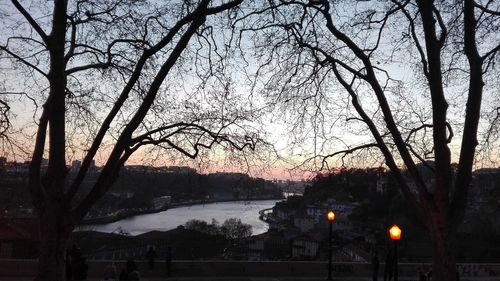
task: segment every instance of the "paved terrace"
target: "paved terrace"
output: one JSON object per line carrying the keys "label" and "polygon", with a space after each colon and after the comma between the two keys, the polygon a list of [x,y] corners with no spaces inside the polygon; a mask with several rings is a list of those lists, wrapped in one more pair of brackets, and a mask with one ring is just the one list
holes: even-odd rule
{"label": "paved terrace", "polygon": [[[148,270],[147,261],[136,261],[143,281],[175,280],[182,281],[200,280],[223,281],[308,281],[325,280],[327,275],[327,262],[302,262],[278,261],[274,262],[224,261],[172,261],[172,277],[166,278],[165,261],[157,261],[153,271]],[[0,260],[0,281],[22,281],[33,280],[36,267],[36,260]],[[457,265],[462,281],[500,281],[500,264],[469,263]],[[371,280],[371,265],[367,263],[333,263],[333,280],[358,281],[366,281]],[[118,270],[125,267],[125,261],[117,261],[93,260],[88,262],[89,266],[88,281],[101,280],[106,266],[114,262]],[[415,263],[400,263],[398,268],[401,281],[411,281],[418,280],[417,273],[420,268],[426,270],[430,268],[429,264]],[[383,281],[383,262],[380,266],[379,275]]]}
{"label": "paved terrace", "polygon": [[[149,277],[141,278],[141,281],[325,281],[327,277],[221,277],[216,276],[212,277],[162,277]],[[339,277],[333,276],[333,281],[372,281],[372,277]],[[465,277],[460,279],[460,281],[496,281],[500,280],[498,277]],[[0,277],[0,280],[5,281],[33,281],[34,277]],[[417,277],[399,277],[399,281],[418,281]],[[87,281],[105,281],[101,278],[94,278],[92,277],[87,279]],[[382,281],[383,277],[379,277],[378,280]]]}

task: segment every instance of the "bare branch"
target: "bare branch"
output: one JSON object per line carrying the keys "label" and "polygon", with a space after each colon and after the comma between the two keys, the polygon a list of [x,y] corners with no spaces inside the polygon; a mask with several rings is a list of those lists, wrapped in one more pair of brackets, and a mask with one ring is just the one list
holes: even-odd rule
{"label": "bare branch", "polygon": [[493,59],[500,50],[500,44],[497,45],[497,46],[493,48],[482,56],[481,59],[483,61],[484,61],[491,57],[491,60],[493,60]]}
{"label": "bare branch", "polygon": [[479,4],[475,1],[473,1],[474,3],[473,2],[474,7],[475,7],[486,13],[493,15],[500,16],[500,11],[497,11],[489,9],[486,7]]}
{"label": "bare branch", "polygon": [[82,166],[78,172],[76,177],[68,191],[67,196],[69,199],[73,198],[81,184],[96,153],[110,127],[111,124],[122,107],[128,98],[130,93],[140,77],[147,60],[158,52],[173,40],[173,39],[185,24],[189,23],[190,19],[194,18],[193,14],[188,14],[188,15],[179,20],[159,42],[149,50],[145,50],[138,60],[131,75],[119,96],[113,105],[113,106],[102,123],[99,130],[82,162]]}
{"label": "bare branch", "polygon": [[[415,209],[419,216],[423,216],[423,210],[418,204],[414,196],[411,192],[408,185],[404,179],[400,170],[395,161],[393,156],[378,130],[373,121],[366,113],[359,102],[356,92],[352,88],[344,79],[338,70],[336,64],[333,64],[332,67],[336,77],[348,92],[351,97],[352,103],[358,113],[368,127],[371,133],[374,137],[379,148],[384,156],[387,165],[394,174],[403,193],[407,199]],[[430,197],[423,181],[421,181],[421,177],[416,177],[415,179],[420,196],[426,200]]]}
{"label": "bare branch", "polygon": [[422,125],[416,128],[411,129],[406,138],[405,142],[408,143],[412,135],[425,128],[431,128],[434,126],[431,124],[422,124]]}
{"label": "bare branch", "polygon": [[7,45],[5,46],[0,46],[0,50],[3,50],[18,61],[30,68],[34,70],[42,75],[46,77],[49,75],[46,73],[38,67],[20,56],[9,49],[8,49]]}
{"label": "bare branch", "polygon": [[106,52],[107,58],[106,62],[95,63],[91,64],[74,67],[66,70],[66,75],[71,75],[77,72],[81,71],[85,71],[91,69],[105,69],[111,66],[112,64],[113,56],[112,52],[111,52],[114,45],[120,43],[140,43],[146,45],[148,43],[142,40],[126,39],[116,39],[111,42],[108,47]]}
{"label": "bare branch", "polygon": [[[140,104],[137,110],[123,130],[114,147],[94,187],[76,208],[74,212],[76,218],[81,219],[98,198],[100,198],[110,187],[120,167],[117,162],[129,146],[132,139],[132,135],[144,118],[153,103],[164,80],[186,47],[191,38],[205,21],[208,14],[215,11],[207,11],[210,0],[203,0],[198,5],[196,9],[189,16],[178,22],[179,27],[184,25],[185,21],[190,21],[190,24],[180,37],[167,58],[156,74]],[[156,52],[171,39],[167,37],[150,50],[150,52]],[[223,6],[226,8],[235,7],[241,0],[229,2],[232,4]]]}
{"label": "bare branch", "polygon": [[343,150],[337,151],[333,153],[326,155],[321,155],[318,157],[322,158],[322,162],[323,164],[327,163],[327,159],[340,155],[342,155],[342,162],[344,162],[344,158],[350,154],[360,150],[364,150],[372,148],[380,148],[378,144],[376,143],[368,143],[370,144],[366,144],[355,146],[355,147]]}
{"label": "bare branch", "polygon": [[10,127],[11,123],[9,117],[10,106],[9,106],[7,102],[1,99],[0,100],[0,139],[4,138],[8,138],[7,137],[6,133]]}
{"label": "bare branch", "polygon": [[11,0],[14,5],[16,8],[24,17],[28,22],[33,29],[37,32],[44,42],[47,44],[48,40],[48,36],[47,35],[33,18],[30,13],[26,11],[22,5],[17,1],[19,0]]}
{"label": "bare branch", "polygon": [[[403,13],[408,20],[410,27],[410,31],[416,47],[420,56],[421,61],[424,74],[428,77],[429,75],[428,63],[424,50],[416,33],[415,26],[415,18],[412,17],[407,10],[405,10],[403,6],[400,6]],[[396,4],[401,5],[399,1],[393,0],[391,1]]]}

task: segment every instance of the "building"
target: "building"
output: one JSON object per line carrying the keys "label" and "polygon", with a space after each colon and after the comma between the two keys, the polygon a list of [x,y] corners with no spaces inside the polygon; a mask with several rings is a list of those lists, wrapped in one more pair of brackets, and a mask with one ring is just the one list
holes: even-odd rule
{"label": "building", "polygon": [[229,192],[214,192],[212,196],[212,199],[217,200],[233,200],[235,199],[234,194],[235,193]]}
{"label": "building", "polygon": [[247,259],[251,261],[258,261],[262,259],[264,250],[265,241],[267,237],[266,233],[251,237],[248,242],[248,255]]}
{"label": "building", "polygon": [[382,194],[387,194],[389,191],[391,183],[390,179],[386,176],[383,176],[379,178],[376,183],[376,192]]}
{"label": "building", "polygon": [[134,192],[126,191],[122,191],[118,192],[110,192],[106,193],[117,198],[121,200],[129,199],[134,197]]}
{"label": "building", "polygon": [[321,205],[310,205],[306,206],[306,212],[308,216],[312,218],[318,223],[320,222],[322,218],[326,218],[326,214],[327,214],[329,210],[327,206]]}
{"label": "building", "polygon": [[152,203],[153,207],[155,210],[159,210],[167,208],[171,203],[171,196],[164,196],[160,197],[152,199]]}
{"label": "building", "polygon": [[337,201],[333,199],[330,199],[325,202],[321,204],[317,204],[311,205],[306,206],[306,211],[307,215],[313,218],[317,223],[321,223],[322,221],[326,221],[326,215],[331,209],[335,214],[335,220],[343,219],[347,219],[347,218],[359,204],[355,203]]}
{"label": "building", "polygon": [[25,259],[28,258],[35,258],[37,254],[38,242],[37,222],[32,219],[20,220],[16,221],[8,220],[0,220],[0,259],[21,258]]}
{"label": "building", "polygon": [[316,223],[315,219],[309,216],[305,215],[297,216],[295,216],[293,220],[294,227],[298,228],[303,233],[310,231],[314,227]]}
{"label": "building", "polygon": [[273,215],[282,221],[289,220],[295,215],[297,211],[293,209],[285,208],[277,208],[276,206],[274,207],[273,208]]}
{"label": "building", "polygon": [[304,234],[292,240],[292,258],[301,258],[312,259],[316,258],[319,252],[319,248],[321,243],[324,239],[318,234]]}

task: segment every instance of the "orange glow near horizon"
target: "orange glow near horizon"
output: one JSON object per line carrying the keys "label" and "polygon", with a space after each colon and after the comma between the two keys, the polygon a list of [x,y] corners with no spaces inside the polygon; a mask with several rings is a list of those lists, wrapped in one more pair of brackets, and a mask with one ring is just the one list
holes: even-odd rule
{"label": "orange glow near horizon", "polygon": [[[125,166],[140,165],[155,167],[175,166],[184,167],[189,167],[194,169],[200,174],[208,174],[221,172],[224,173],[242,173],[247,174],[251,177],[256,178],[262,178],[268,180],[299,181],[311,179],[314,176],[312,172],[302,171],[292,171],[286,167],[271,167],[273,168],[259,166],[251,167],[240,167],[236,165],[222,164],[216,160],[211,160],[207,159],[199,163],[194,160],[164,161],[144,161],[139,154],[138,156],[132,157],[125,164]],[[26,163],[31,160],[29,156],[21,157],[7,157],[10,155],[5,155],[0,154],[0,158],[5,156],[7,163]],[[96,167],[101,167],[105,164],[107,155],[98,154],[94,159]],[[69,168],[73,161],[82,161],[83,159],[75,157],[67,157],[66,164]]]}

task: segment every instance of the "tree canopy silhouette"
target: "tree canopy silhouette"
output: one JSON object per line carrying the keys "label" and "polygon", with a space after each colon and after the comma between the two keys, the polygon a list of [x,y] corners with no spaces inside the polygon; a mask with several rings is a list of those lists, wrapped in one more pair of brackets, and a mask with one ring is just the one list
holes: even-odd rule
{"label": "tree canopy silhouette", "polygon": [[[1,5],[2,36],[0,44],[1,61],[15,81],[4,86],[9,90],[21,91],[42,106],[33,108],[32,113],[37,120],[34,134],[29,172],[29,183],[31,195],[39,220],[40,238],[40,250],[36,280],[64,280],[64,254],[68,237],[77,223],[82,220],[94,203],[103,196],[118,176],[121,167],[137,151],[146,146],[179,153],[190,158],[195,158],[208,149],[218,147],[234,151],[254,148],[257,141],[255,134],[245,123],[251,114],[242,104],[234,90],[226,58],[231,54],[223,30],[229,27],[235,16],[242,0],[224,1],[205,0],[195,1],[148,1],[124,0],[102,1],[87,0],[23,1],[14,0]],[[82,182],[98,156],[105,159],[96,181],[89,190],[82,190]],[[75,177],[67,177],[68,171],[66,164],[70,159],[83,159]],[[7,104],[1,99],[1,128],[4,133]],[[44,166],[44,158],[48,158],[48,165]],[[162,153],[156,149],[148,153]]]}
{"label": "tree canopy silhouette", "polygon": [[[259,51],[257,71],[254,86],[281,107],[290,122],[294,148],[306,142],[310,157],[304,163],[325,169],[350,160],[365,166],[382,162],[391,170],[403,194],[432,235],[434,280],[455,280],[456,272],[452,241],[465,213],[472,171],[479,142],[481,148],[498,146],[495,129],[498,103],[498,54],[500,50],[500,5],[494,1],[424,1],[420,0],[362,1],[345,1],[279,0],[254,3],[262,8],[240,19],[245,25],[246,40],[253,40]],[[432,172],[432,180],[426,179],[418,167],[423,165]],[[435,166],[428,165],[428,160],[434,160]]]}

